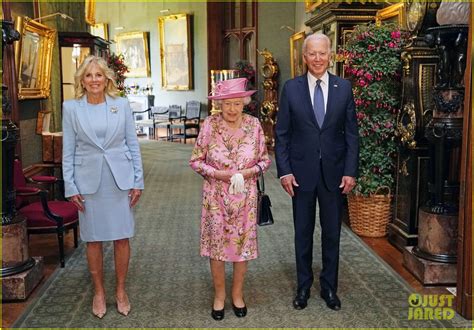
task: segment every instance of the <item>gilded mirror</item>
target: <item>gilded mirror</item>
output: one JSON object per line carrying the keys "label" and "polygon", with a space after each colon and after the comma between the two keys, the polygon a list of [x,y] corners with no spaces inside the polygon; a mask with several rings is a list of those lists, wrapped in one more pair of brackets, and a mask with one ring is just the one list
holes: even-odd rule
{"label": "gilded mirror", "polygon": [[15,44],[15,58],[18,81],[18,99],[30,99],[47,98],[50,94],[50,84],[52,56],[56,30],[50,28],[27,17],[18,17],[16,20],[16,29],[20,32],[21,38]]}

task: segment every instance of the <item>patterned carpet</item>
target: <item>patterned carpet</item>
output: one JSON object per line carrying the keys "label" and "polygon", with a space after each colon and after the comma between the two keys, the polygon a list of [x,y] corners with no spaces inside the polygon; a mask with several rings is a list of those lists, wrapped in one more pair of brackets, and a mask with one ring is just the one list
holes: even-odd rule
{"label": "patterned carpet", "polygon": [[[107,302],[108,312],[102,321],[91,315],[92,285],[89,278],[83,244],[68,258],[65,269],[58,269],[48,281],[37,298],[17,321],[14,327],[107,328],[124,327],[128,328],[147,327],[281,327],[406,328],[437,328],[470,327],[470,323],[457,315],[449,321],[408,321],[408,298],[412,291],[401,278],[367,248],[361,240],[344,226],[342,236],[339,295],[342,301],[342,311],[330,311],[319,297],[318,282],[314,285],[308,307],[300,312],[292,308],[295,280],[291,202],[279,185],[274,166],[266,176],[267,191],[272,199],[275,225],[259,229],[260,258],[250,263],[245,292],[248,309],[248,316],[239,320],[232,312],[229,298],[226,305],[226,318],[219,323],[209,316],[213,297],[208,261],[199,256],[199,222],[202,179],[187,166],[192,146],[175,143],[143,141],[141,145],[144,162],[146,190],[136,211],[136,235],[132,240],[132,257],[128,282],[128,290],[132,305],[132,313],[127,317],[120,316],[115,309],[114,296],[113,248],[111,244],[106,244],[105,251]],[[320,271],[320,244],[315,244],[315,275]],[[230,264],[226,272],[230,279],[231,271]]]}

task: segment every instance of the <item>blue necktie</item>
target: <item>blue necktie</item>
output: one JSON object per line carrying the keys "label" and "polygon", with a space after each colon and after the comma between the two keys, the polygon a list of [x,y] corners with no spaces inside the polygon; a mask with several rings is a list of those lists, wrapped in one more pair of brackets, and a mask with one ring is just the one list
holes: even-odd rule
{"label": "blue necktie", "polygon": [[317,121],[320,128],[322,127],[324,120],[325,114],[324,103],[324,99],[322,89],[320,85],[321,81],[322,80],[318,79],[315,86],[314,91],[313,106],[313,110]]}

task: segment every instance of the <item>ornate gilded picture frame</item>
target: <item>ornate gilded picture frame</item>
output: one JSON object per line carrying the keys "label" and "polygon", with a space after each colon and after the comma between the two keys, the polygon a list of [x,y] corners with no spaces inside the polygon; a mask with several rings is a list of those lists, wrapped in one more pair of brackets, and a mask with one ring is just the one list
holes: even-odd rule
{"label": "ornate gilded picture frame", "polygon": [[16,30],[20,32],[20,40],[15,42],[15,58],[18,81],[18,99],[40,99],[49,97],[50,96],[52,53],[55,40],[56,30],[50,28],[27,17],[18,16],[15,23]]}
{"label": "ornate gilded picture frame", "polygon": [[303,44],[305,37],[305,32],[304,31],[296,33],[290,36],[290,54],[291,76],[293,78],[301,75],[306,72],[306,66],[303,60]]}
{"label": "ornate gilded picture frame", "polygon": [[123,54],[125,62],[130,71],[124,75],[128,77],[150,77],[150,65],[148,39],[148,32],[129,32],[119,34],[115,36],[116,44],[116,52]]}
{"label": "ornate gilded picture frame", "polygon": [[160,37],[160,51],[162,79],[162,88],[168,90],[189,90],[193,89],[193,60],[191,26],[192,15],[186,14],[178,14],[159,17],[158,22]]}
{"label": "ornate gilded picture frame", "polygon": [[96,24],[95,18],[96,0],[85,0],[85,20],[87,24],[92,25]]}
{"label": "ornate gilded picture frame", "polygon": [[313,11],[319,6],[323,3],[323,0],[305,0],[305,9],[306,13],[312,12]]}
{"label": "ornate gilded picture frame", "polygon": [[387,7],[377,11],[376,16],[376,24],[380,25],[382,22],[387,23],[396,23],[399,27],[404,28],[406,25],[406,21],[405,14],[404,10],[405,4],[404,2],[400,2]]}
{"label": "ornate gilded picture frame", "polygon": [[108,24],[106,23],[97,23],[95,24],[90,26],[90,33],[95,36],[101,37],[103,39],[108,41],[109,40],[108,31]]}

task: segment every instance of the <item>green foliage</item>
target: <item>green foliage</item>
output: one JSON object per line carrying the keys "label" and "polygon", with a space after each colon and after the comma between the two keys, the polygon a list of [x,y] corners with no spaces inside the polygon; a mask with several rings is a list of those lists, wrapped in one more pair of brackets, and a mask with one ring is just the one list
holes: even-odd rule
{"label": "green foliage", "polygon": [[401,71],[402,65],[400,57],[401,49],[404,43],[404,36],[396,26],[392,24],[379,25],[371,24],[357,26],[344,47],[339,50],[338,57],[344,59],[346,76],[350,76],[353,82],[353,88],[360,138],[360,148],[359,179],[354,192],[365,195],[374,194],[379,187],[386,186],[393,190],[394,182],[395,158],[396,147],[395,134],[396,118],[400,107],[401,97]]}

